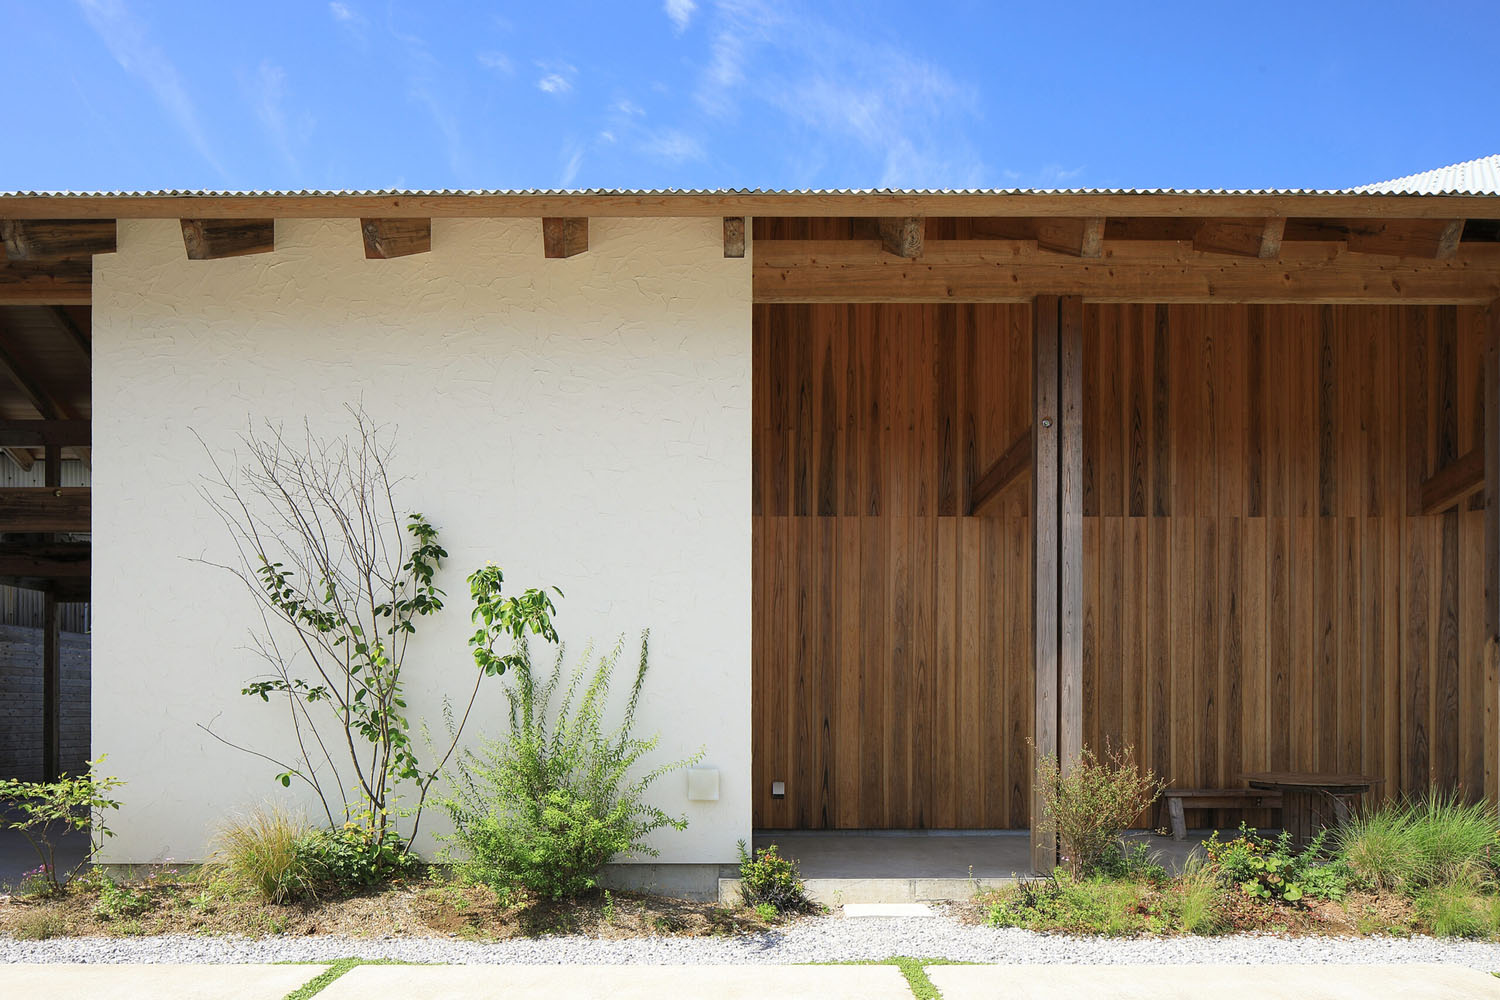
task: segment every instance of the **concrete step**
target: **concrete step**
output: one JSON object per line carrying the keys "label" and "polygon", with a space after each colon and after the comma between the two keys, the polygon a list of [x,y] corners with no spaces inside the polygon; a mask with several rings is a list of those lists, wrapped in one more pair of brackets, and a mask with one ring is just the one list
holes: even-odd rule
{"label": "concrete step", "polygon": [[[1016,878],[810,878],[805,880],[806,894],[814,901],[830,907],[840,907],[849,904],[902,904],[967,900],[976,893],[1014,884]],[[719,882],[719,899],[722,905],[738,905],[740,900],[739,879],[721,878]]]}

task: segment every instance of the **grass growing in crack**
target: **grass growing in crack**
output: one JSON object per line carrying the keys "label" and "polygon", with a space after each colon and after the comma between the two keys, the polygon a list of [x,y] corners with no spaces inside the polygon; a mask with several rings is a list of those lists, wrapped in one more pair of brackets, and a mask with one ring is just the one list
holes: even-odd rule
{"label": "grass growing in crack", "polygon": [[869,966],[888,965],[895,966],[903,975],[916,1000],[943,1000],[941,995],[926,973],[926,967],[941,965],[967,965],[976,963],[939,958],[922,958],[907,956],[895,956],[885,959],[867,959],[812,963],[816,965],[858,965]]}
{"label": "grass growing in crack", "polygon": [[[410,965],[421,964],[388,959],[371,959],[345,958],[333,961],[326,970],[302,986],[288,994],[283,1000],[309,1000],[333,982],[355,967],[363,965]],[[295,962],[282,964],[323,964]]]}

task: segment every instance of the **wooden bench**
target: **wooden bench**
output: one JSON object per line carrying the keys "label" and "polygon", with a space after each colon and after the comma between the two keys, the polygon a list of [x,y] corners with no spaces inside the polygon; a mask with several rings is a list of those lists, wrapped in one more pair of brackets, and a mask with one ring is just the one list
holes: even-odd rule
{"label": "wooden bench", "polygon": [[1268,809],[1281,810],[1282,796],[1280,792],[1249,788],[1235,789],[1181,789],[1169,788],[1162,793],[1169,819],[1172,839],[1179,841],[1185,839],[1186,831],[1184,808],[1245,810],[1256,809]]}

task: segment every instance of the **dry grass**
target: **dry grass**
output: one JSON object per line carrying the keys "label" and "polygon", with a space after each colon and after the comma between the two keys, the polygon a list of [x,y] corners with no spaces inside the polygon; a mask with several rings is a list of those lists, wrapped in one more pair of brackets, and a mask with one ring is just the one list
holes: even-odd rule
{"label": "dry grass", "polygon": [[36,937],[37,928],[46,929],[46,936],[116,935],[121,936],[170,933],[374,937],[456,937],[491,940],[565,932],[601,938],[731,935],[765,930],[769,925],[752,911],[632,893],[599,894],[572,901],[502,904],[488,888],[426,878],[363,895],[273,904],[250,892],[226,889],[219,879],[183,880],[150,887],[148,908],[127,920],[111,919],[97,913],[97,894],[87,881],[54,898],[0,900],[0,935]]}
{"label": "dry grass", "polygon": [[229,887],[258,894],[267,902],[281,904],[312,896],[313,884],[305,853],[298,847],[308,832],[306,822],[291,814],[278,804],[264,804],[227,821],[219,827],[213,844],[218,874]]}

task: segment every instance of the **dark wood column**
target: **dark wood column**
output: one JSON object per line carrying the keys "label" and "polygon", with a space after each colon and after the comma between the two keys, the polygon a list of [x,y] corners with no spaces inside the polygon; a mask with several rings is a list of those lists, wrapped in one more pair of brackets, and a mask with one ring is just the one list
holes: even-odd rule
{"label": "dark wood column", "polygon": [[[1493,677],[1500,672],[1500,300],[1495,300],[1488,310],[1483,356],[1483,436],[1480,446],[1483,451],[1483,495],[1485,502],[1484,535],[1484,594],[1486,641],[1484,647],[1484,669],[1487,688],[1491,686]],[[1485,706],[1484,718],[1489,729],[1500,727],[1500,704],[1492,703]],[[1500,761],[1491,760],[1486,767],[1500,770]]]}
{"label": "dark wood column", "polygon": [[[1038,296],[1033,302],[1033,569],[1035,750],[1038,756],[1057,756],[1065,770],[1081,750],[1082,561],[1082,300],[1075,296]],[[1033,789],[1031,820],[1031,860],[1036,873],[1050,872],[1058,861],[1055,827],[1042,808],[1040,795]]]}
{"label": "dark wood column", "polygon": [[[59,610],[55,586],[49,582],[43,598],[42,646],[43,650],[43,780],[54,780],[60,775],[61,767],[60,733],[61,727],[60,639]],[[45,486],[57,489],[61,484],[61,448],[55,444],[45,446]]]}

